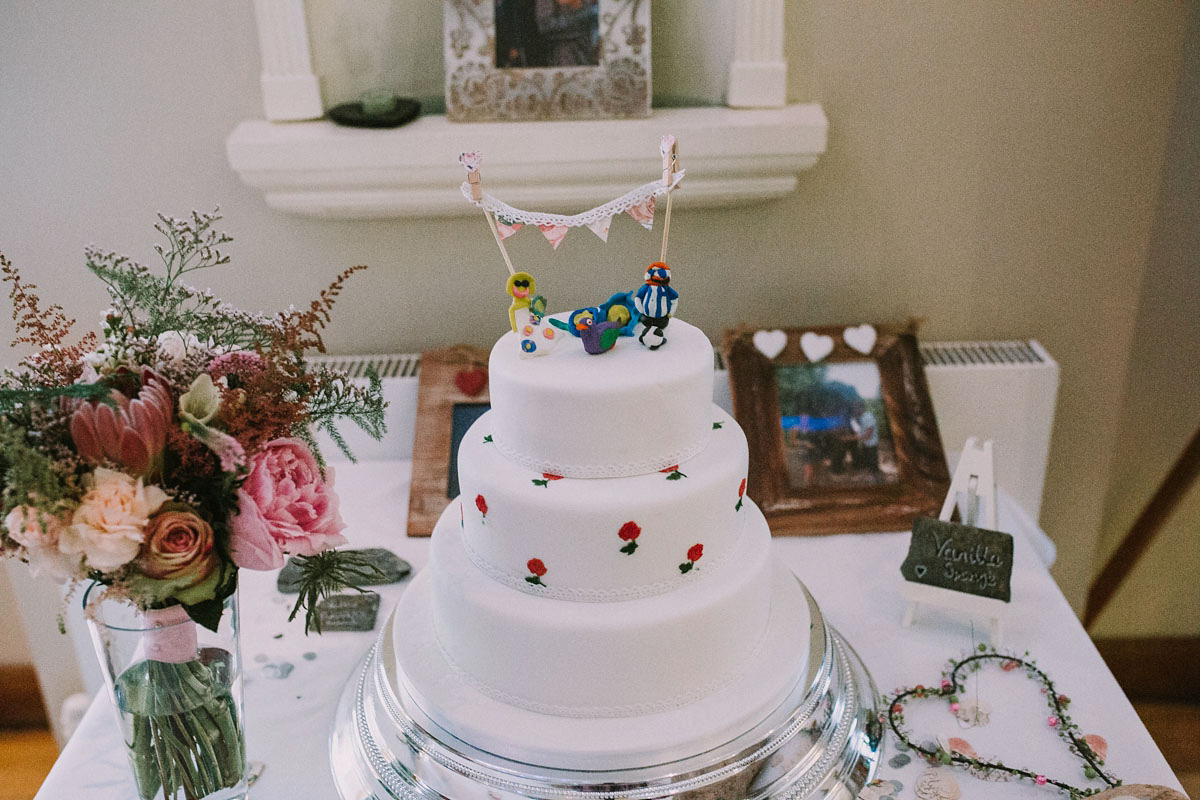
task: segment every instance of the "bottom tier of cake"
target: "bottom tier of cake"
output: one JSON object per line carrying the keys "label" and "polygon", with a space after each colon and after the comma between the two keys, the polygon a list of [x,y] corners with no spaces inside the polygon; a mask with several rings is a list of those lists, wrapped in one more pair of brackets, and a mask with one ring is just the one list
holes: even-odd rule
{"label": "bottom tier of cake", "polygon": [[777,654],[801,649],[807,654],[783,681],[786,691],[769,707],[747,715],[741,710],[763,700],[762,686],[742,686],[727,708],[708,707],[714,718],[699,729],[678,729],[699,719],[633,718],[614,728],[610,719],[555,718],[525,710],[496,709],[495,701],[437,678],[437,658],[413,658],[413,653],[437,653],[429,620],[428,580],[415,580],[377,642],[343,692],[331,737],[331,765],[338,791],[344,800],[582,800],[679,798],[689,800],[792,800],[852,798],[872,779],[882,754],[876,691],[861,661],[839,635],[825,623],[814,601],[795,577],[782,568],[776,572],[773,598],[785,605],[800,603],[802,614],[772,616],[769,635]]}

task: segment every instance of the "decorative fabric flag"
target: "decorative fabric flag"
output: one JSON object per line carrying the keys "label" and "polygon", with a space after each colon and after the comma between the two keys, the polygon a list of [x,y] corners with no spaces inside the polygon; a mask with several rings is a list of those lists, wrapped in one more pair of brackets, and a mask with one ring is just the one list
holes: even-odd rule
{"label": "decorative fabric flag", "polygon": [[611,215],[592,222],[587,223],[587,227],[606,244],[612,221]]}
{"label": "decorative fabric flag", "polygon": [[642,225],[645,229],[650,230],[653,228],[656,203],[656,199],[654,195],[646,197],[636,204],[629,208],[628,212],[630,216]]}
{"label": "decorative fabric flag", "polygon": [[510,224],[500,219],[496,219],[496,224],[499,237],[502,241],[510,237],[524,227],[521,223]]}
{"label": "decorative fabric flag", "polygon": [[537,225],[542,232],[546,239],[551,245],[555,251],[569,230],[568,226],[558,225],[547,225]]}

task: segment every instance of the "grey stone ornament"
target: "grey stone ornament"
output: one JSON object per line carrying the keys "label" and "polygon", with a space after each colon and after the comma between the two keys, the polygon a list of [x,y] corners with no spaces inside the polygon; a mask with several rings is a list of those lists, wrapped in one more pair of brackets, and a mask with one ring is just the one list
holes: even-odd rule
{"label": "grey stone ornament", "polygon": [[[369,573],[358,582],[360,586],[384,585],[399,582],[411,574],[412,569],[410,564],[385,548],[365,548],[363,549],[342,551],[359,554],[378,570],[379,574]],[[294,594],[299,592],[302,573],[296,559],[292,556],[281,570],[277,578],[277,590],[285,594]]]}

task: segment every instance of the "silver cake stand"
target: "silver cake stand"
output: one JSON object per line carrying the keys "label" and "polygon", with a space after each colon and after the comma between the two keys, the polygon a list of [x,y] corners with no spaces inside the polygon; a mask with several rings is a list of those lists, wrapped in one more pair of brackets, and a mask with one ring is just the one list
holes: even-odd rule
{"label": "silver cake stand", "polygon": [[859,657],[835,629],[825,623],[813,598],[806,591],[813,627],[796,635],[810,635],[810,657],[785,701],[761,723],[725,745],[688,758],[654,766],[610,771],[571,771],[515,762],[478,749],[454,737],[427,718],[393,677],[391,625],[387,626],[341,694],[330,741],[332,773],[342,800],[658,800],[663,797],[690,800],[852,800],[871,779],[881,758],[882,732],[873,682]]}

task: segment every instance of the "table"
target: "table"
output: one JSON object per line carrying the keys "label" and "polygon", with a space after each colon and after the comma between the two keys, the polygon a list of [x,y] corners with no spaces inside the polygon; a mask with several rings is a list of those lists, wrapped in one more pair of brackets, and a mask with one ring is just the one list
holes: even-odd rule
{"label": "table", "polygon": [[[328,765],[328,736],[339,693],[377,634],[337,632],[304,637],[302,621],[285,622],[294,596],[281,596],[274,587],[276,573],[242,571],[241,606],[248,759],[265,765],[250,794],[254,800],[334,800],[337,796]],[[948,659],[962,655],[987,636],[953,611],[922,607],[911,629],[900,627],[904,609],[899,568],[907,549],[908,533],[775,538],[776,551],[811,590],[828,621],[844,635],[862,657],[882,694],[920,683],[936,685]],[[1179,789],[1180,785],[1050,576],[1045,560],[1048,540],[1012,502],[1001,495],[1000,528],[1017,534],[1011,605],[1004,636],[1006,650],[1028,652],[1072,700],[1070,714],[1086,733],[1102,734],[1109,743],[1107,769],[1128,783],[1159,784]],[[971,690],[992,707],[992,723],[984,728],[960,731],[941,701],[905,713],[909,724],[939,725],[938,732],[968,739],[981,756],[997,755],[1013,766],[1028,766],[1077,786],[1091,786],[1046,721],[1046,707],[1035,686],[1022,681],[1022,673],[983,670]],[[405,537],[410,461],[371,461],[337,466],[336,481],[352,546],[387,546],[419,570],[427,564],[429,541]],[[118,728],[105,693],[94,700],[35,799],[85,798],[93,800],[125,800],[135,795]],[[1024,783],[988,783],[954,769],[964,798],[1054,798],[1062,795]],[[899,769],[886,764],[898,751],[890,735],[878,777],[898,780],[905,786],[898,798],[912,798],[912,786],[925,765],[917,760]],[[381,624],[408,583],[382,587]]]}

